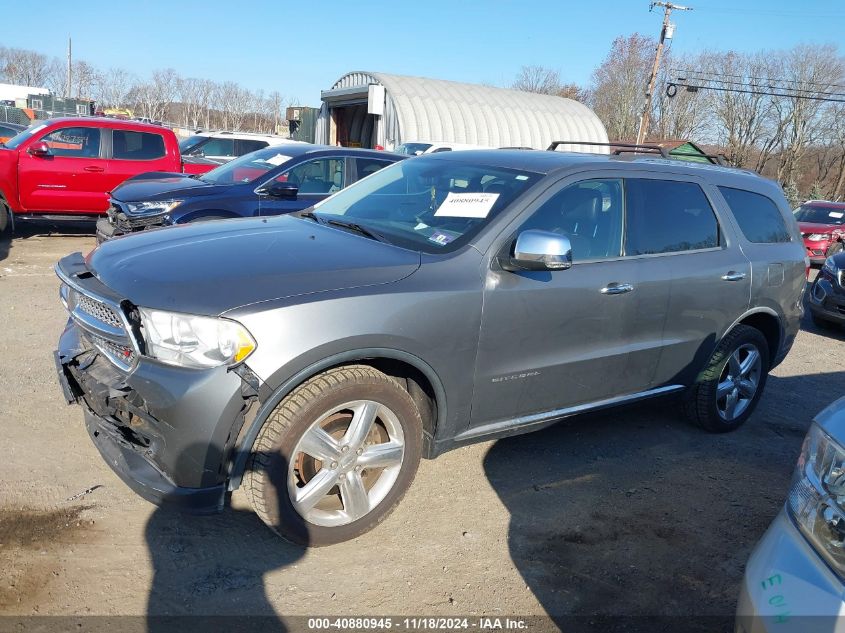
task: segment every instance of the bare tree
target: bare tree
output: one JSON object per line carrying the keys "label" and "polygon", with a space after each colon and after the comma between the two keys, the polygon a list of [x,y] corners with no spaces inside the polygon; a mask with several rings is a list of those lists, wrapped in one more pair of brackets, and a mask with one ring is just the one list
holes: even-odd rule
{"label": "bare tree", "polygon": [[562,87],[560,75],[558,71],[537,65],[523,65],[516,78],[511,86],[512,89],[527,92],[552,95],[557,95]]}
{"label": "bare tree", "polygon": [[626,37],[617,37],[613,42],[609,54],[593,74],[592,107],[604,124],[611,139],[620,140],[636,138],[640,115],[645,103],[644,91],[650,71],[655,41],[648,37],[636,33]]}
{"label": "bare tree", "polygon": [[555,94],[558,96],[571,99],[583,103],[588,103],[590,99],[590,91],[573,83],[569,83],[560,86],[558,90]]}
{"label": "bare tree", "polygon": [[2,53],[2,59],[0,69],[4,78],[9,83],[20,85],[36,87],[43,87],[47,80],[50,68],[50,60],[46,55],[28,50],[13,48],[3,48]]}
{"label": "bare tree", "polygon": [[[815,143],[824,132],[820,125],[824,102],[819,100],[794,97],[777,97],[778,111],[785,130],[781,154],[781,160],[777,175],[780,182],[789,182],[797,178],[799,165],[808,147]],[[845,82],[845,66],[834,45],[800,45],[787,52],[780,69],[784,79],[790,80],[790,86],[809,95],[820,96],[826,92],[830,92],[833,85]]]}
{"label": "bare tree", "polygon": [[100,79],[99,73],[92,65],[85,61],[80,60],[73,63],[72,70],[73,93],[77,99],[93,99]]}
{"label": "bare tree", "polygon": [[136,84],[131,90],[129,98],[141,111],[143,116],[155,120],[166,120],[175,97],[179,78],[173,69],[161,69],[153,72],[152,76],[150,81]]}
{"label": "bare tree", "polygon": [[[702,95],[686,91],[678,91],[672,98],[664,91],[658,89],[653,102],[653,111],[650,117],[651,125],[651,135],[661,139],[694,139],[706,134],[710,124],[708,103]],[[657,86],[666,85],[672,77],[672,66],[697,67],[701,65],[701,56],[689,59],[675,59],[668,50],[664,57],[664,64],[658,77]]]}
{"label": "bare tree", "polygon": [[99,73],[99,79],[95,95],[95,99],[102,107],[119,108],[123,107],[127,105],[129,92],[132,87],[137,81],[134,77],[122,68],[110,68],[103,72]]}
{"label": "bare tree", "polygon": [[[716,140],[723,148],[729,163],[738,166],[750,166],[754,153],[767,136],[772,137],[771,118],[771,101],[766,95],[724,91],[712,91],[703,95],[703,101],[712,114]],[[700,58],[699,68],[753,81],[753,78],[767,78],[770,73],[770,64],[764,54],[750,55],[729,52],[704,54]]]}

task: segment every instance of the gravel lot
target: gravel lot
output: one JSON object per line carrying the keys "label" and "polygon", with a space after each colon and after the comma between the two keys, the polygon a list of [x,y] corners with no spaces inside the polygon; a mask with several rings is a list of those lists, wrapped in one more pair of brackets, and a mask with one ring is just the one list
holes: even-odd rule
{"label": "gravel lot", "polygon": [[[626,620],[625,630],[658,630],[650,616],[683,617],[683,630],[729,630],[746,557],[783,503],[795,459],[812,415],[844,392],[845,333],[819,331],[807,320],[788,359],[774,372],[755,416],[737,433],[715,437],[685,425],[671,399],[571,420],[535,434],[463,448],[422,464],[416,480],[400,506],[379,528],[353,542],[307,551],[279,541],[250,512],[241,494],[234,494],[234,509],[213,517],[184,517],[161,511],[132,494],[103,463],[84,431],[80,408],[64,406],[50,357],[65,321],[51,265],[65,253],[93,248],[92,225],[80,225],[52,233],[49,225],[29,225],[10,241],[8,233],[0,239],[0,444],[0,615],[143,615],[208,614],[285,616],[306,615],[553,615],[565,629],[601,630],[602,616],[645,616]],[[96,485],[100,487],[74,501],[69,498]]]}

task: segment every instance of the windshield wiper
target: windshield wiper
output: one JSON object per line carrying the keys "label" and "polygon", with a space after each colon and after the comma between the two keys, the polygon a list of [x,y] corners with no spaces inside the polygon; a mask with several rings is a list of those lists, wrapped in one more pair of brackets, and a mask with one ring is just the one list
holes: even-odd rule
{"label": "windshield wiper", "polygon": [[302,211],[295,213],[296,217],[305,218],[313,220],[318,223],[322,223],[318,216],[314,212],[308,211]]}
{"label": "windshield wiper", "polygon": [[344,228],[350,229],[360,234],[380,242],[386,241],[383,236],[375,232],[356,223],[333,219],[329,219],[325,222],[330,225],[338,226]]}

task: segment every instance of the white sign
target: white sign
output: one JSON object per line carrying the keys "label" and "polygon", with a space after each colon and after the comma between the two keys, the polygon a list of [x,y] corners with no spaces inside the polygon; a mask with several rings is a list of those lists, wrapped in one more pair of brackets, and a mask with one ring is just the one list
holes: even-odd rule
{"label": "white sign", "polygon": [[278,166],[288,161],[291,157],[281,154],[277,154],[270,158],[263,161],[264,162],[271,164],[275,166]]}
{"label": "white sign", "polygon": [[486,218],[492,208],[496,202],[500,194],[496,193],[460,193],[450,192],[434,214],[435,216],[446,217],[479,218]]}
{"label": "white sign", "polygon": [[831,217],[837,219],[841,219],[845,213],[841,212],[835,212],[831,211],[830,213],[829,211],[829,217]]}

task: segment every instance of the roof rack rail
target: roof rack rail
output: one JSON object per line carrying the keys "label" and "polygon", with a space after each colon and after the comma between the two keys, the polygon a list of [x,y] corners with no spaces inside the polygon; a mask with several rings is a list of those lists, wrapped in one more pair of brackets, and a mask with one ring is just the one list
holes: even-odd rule
{"label": "roof rack rail", "polygon": [[554,141],[547,149],[554,152],[558,146],[565,145],[577,145],[596,146],[616,148],[611,154],[618,155],[625,153],[658,153],[664,158],[669,158],[669,152],[664,148],[657,145],[650,145],[627,143],[621,143],[578,141]]}
{"label": "roof rack rail", "polygon": [[724,156],[720,154],[671,154],[671,151],[666,148],[656,144],[612,143],[580,141],[554,141],[547,149],[554,152],[559,145],[578,145],[597,146],[614,148],[611,153],[614,155],[620,155],[624,153],[639,153],[650,154],[659,153],[661,158],[673,160],[684,160],[684,156],[691,156],[705,158],[713,164],[721,166],[729,166]]}

